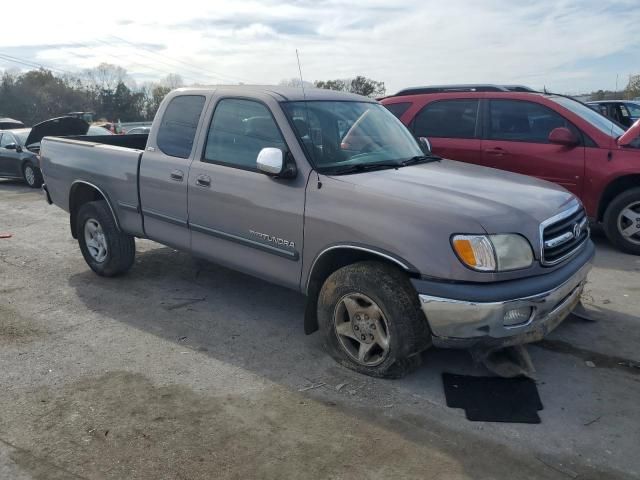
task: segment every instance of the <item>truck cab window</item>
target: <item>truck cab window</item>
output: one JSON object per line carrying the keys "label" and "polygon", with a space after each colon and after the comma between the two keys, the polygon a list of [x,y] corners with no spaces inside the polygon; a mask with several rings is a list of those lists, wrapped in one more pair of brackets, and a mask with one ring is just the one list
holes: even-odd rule
{"label": "truck cab window", "polygon": [[164,113],[158,132],[157,139],[157,145],[160,150],[167,155],[182,158],[188,158],[191,153],[199,120],[205,101],[205,97],[198,95],[182,95],[172,99]]}
{"label": "truck cab window", "polygon": [[217,104],[209,130],[203,160],[205,162],[223,164],[251,170],[255,169],[257,157],[261,149],[268,147],[278,148],[284,151],[287,149],[281,134],[268,108],[261,103],[249,100],[228,98],[220,100]]}

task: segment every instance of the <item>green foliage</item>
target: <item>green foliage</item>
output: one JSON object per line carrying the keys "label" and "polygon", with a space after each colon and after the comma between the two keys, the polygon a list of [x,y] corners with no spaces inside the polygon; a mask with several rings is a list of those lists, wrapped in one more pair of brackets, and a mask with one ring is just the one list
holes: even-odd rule
{"label": "green foliage", "polygon": [[[94,69],[87,71],[84,79],[56,76],[51,71],[43,69],[29,71],[22,73],[5,73],[0,80],[0,117],[6,116],[20,120],[29,125],[74,111],[90,111],[95,113],[94,118],[112,121],[139,121],[152,119],[165,95],[172,89],[168,86],[153,84],[135,90],[126,84],[130,82],[123,68],[107,64],[102,64]],[[180,77],[173,76],[174,81]]]}
{"label": "green foliage", "polygon": [[386,90],[384,82],[378,81],[361,76],[358,76],[352,79],[339,79],[323,81],[315,81],[314,84],[315,88],[320,88],[348,92],[370,97],[376,97],[383,96],[386,92]]}
{"label": "green foliage", "polygon": [[625,90],[625,93],[628,99],[632,99],[640,97],[640,75],[635,75],[630,77],[629,82]]}

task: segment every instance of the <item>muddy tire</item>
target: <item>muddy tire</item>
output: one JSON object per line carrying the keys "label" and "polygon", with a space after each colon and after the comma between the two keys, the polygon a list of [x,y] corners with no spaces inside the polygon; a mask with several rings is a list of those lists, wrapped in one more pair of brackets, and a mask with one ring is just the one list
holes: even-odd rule
{"label": "muddy tire", "polygon": [[34,188],[40,188],[43,183],[43,179],[42,174],[39,168],[35,167],[34,165],[27,161],[22,168],[23,178],[25,182],[29,187]]}
{"label": "muddy tire", "polygon": [[605,212],[603,222],[604,229],[607,236],[611,243],[619,249],[627,253],[635,255],[640,255],[640,188],[633,188],[620,194],[611,201]]}
{"label": "muddy tire", "polygon": [[420,352],[430,346],[430,334],[426,320],[420,308],[418,296],[406,275],[395,267],[375,261],[365,261],[346,266],[336,271],[327,278],[320,292],[318,300],[318,322],[326,350],[341,365],[369,376],[387,378],[400,378],[420,365],[421,361]]}
{"label": "muddy tire", "polygon": [[118,231],[113,215],[105,201],[92,201],[81,206],[76,219],[76,231],[79,244],[83,257],[91,269],[99,275],[109,277],[125,273],[133,266],[135,255],[135,242],[134,237]]}

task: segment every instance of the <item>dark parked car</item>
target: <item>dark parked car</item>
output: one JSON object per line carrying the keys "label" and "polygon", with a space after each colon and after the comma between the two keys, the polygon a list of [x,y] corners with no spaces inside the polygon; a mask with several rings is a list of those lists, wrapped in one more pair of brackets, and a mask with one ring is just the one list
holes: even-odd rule
{"label": "dark parked car", "polygon": [[591,220],[602,224],[610,241],[623,251],[640,256],[640,121],[626,131],[617,124],[577,100],[564,96],[499,85],[411,87],[381,101],[384,105],[407,125],[416,137],[427,137],[435,154],[448,158],[533,176],[559,184],[581,198]]}
{"label": "dark parked car", "polygon": [[47,136],[85,135],[89,127],[85,120],[69,117],[59,117],[42,122],[31,128],[24,128],[0,131],[0,177],[22,179],[32,188],[38,188],[42,185],[43,181],[39,163],[39,151],[41,138]]}
{"label": "dark parked car", "polygon": [[621,100],[607,100],[605,101],[586,102],[590,107],[607,117],[615,121],[627,129],[640,118],[640,102]]}

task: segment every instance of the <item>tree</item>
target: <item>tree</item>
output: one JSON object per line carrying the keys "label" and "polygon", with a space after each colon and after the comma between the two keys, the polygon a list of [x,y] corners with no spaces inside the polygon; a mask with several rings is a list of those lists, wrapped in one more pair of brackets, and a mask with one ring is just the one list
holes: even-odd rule
{"label": "tree", "polygon": [[361,76],[356,76],[355,78],[349,79],[341,79],[322,81],[315,81],[314,85],[319,88],[348,92],[370,97],[376,97],[385,95],[386,90],[384,82],[378,81]]}
{"label": "tree", "polygon": [[161,86],[169,88],[171,90],[182,87],[184,86],[184,82],[182,78],[179,74],[174,74],[169,74],[160,81]]}
{"label": "tree", "polygon": [[638,75],[634,75],[630,76],[629,82],[625,90],[625,94],[628,99],[632,99],[640,97],[640,74]]}
{"label": "tree", "polygon": [[130,80],[125,69],[116,65],[106,63],[102,63],[94,68],[85,71],[85,75],[89,83],[95,86],[97,89],[102,90],[114,91],[120,83],[123,83]]}
{"label": "tree", "polygon": [[285,79],[284,79],[279,82],[279,85],[283,86],[290,87],[300,88],[302,84],[306,88],[311,88],[315,86],[310,82],[306,81],[300,82],[302,81],[298,78],[293,77],[295,78]]}

